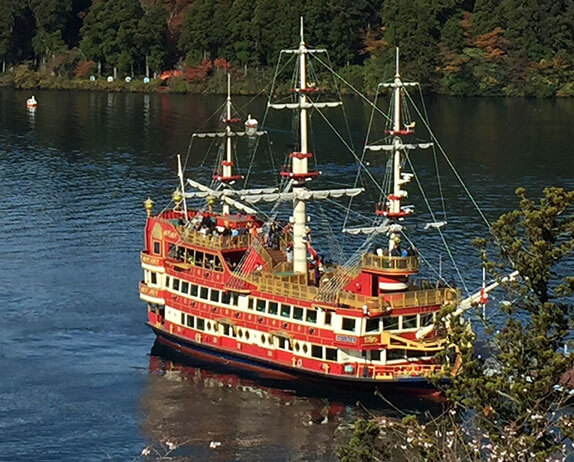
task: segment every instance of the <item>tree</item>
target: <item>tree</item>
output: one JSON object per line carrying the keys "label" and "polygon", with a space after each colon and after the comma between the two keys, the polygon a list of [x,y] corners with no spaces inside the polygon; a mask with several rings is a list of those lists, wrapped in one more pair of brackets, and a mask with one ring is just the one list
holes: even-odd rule
{"label": "tree", "polygon": [[71,10],[70,2],[66,0],[29,0],[29,5],[36,22],[36,32],[32,42],[36,56],[41,58],[43,63],[48,58],[52,58],[59,52],[67,49],[62,36],[62,31],[65,25],[68,14]]}
{"label": "tree", "polygon": [[[574,278],[568,270],[574,255],[574,192],[556,188],[544,189],[544,196],[538,203],[528,198],[524,189],[519,187],[517,194],[520,199],[519,209],[502,215],[492,227],[490,238],[476,240],[487,271],[500,282],[510,301],[499,304],[505,320],[497,323],[483,318],[485,335],[489,342],[488,358],[484,359],[474,352],[471,332],[452,318],[453,306],[441,313],[450,327],[450,340],[457,345],[463,360],[462,371],[453,377],[445,391],[452,410],[440,419],[424,426],[413,417],[394,427],[400,450],[411,460],[516,460],[520,461],[565,459],[573,449],[574,419],[571,414],[561,412],[566,396],[557,386],[565,372],[574,368],[574,355],[563,352],[574,327],[573,319],[574,309],[570,297],[574,292]],[[502,278],[511,266],[519,272],[517,280],[504,282]],[[464,417],[464,423],[452,416]]]}
{"label": "tree", "polygon": [[167,38],[167,13],[163,7],[156,6],[146,11],[142,18],[139,20],[136,41],[140,49],[140,54],[146,57],[146,76],[149,76],[150,67],[156,74],[161,71],[166,58]]}

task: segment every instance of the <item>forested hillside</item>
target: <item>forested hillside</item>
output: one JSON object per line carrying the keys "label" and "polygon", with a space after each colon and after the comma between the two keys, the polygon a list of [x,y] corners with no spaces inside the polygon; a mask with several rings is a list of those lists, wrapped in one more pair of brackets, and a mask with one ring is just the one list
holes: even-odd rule
{"label": "forested hillside", "polygon": [[171,69],[182,69],[184,84],[209,80],[215,69],[231,67],[242,79],[249,79],[273,65],[280,49],[297,45],[299,15],[304,15],[307,43],[328,48],[333,65],[355,86],[367,92],[373,91],[377,82],[392,75],[392,48],[400,46],[403,74],[420,81],[429,91],[457,95],[475,95],[574,96],[574,1],[568,0],[191,0],[0,0],[0,61],[3,71],[29,69],[61,78],[87,78],[91,75],[150,76]]}

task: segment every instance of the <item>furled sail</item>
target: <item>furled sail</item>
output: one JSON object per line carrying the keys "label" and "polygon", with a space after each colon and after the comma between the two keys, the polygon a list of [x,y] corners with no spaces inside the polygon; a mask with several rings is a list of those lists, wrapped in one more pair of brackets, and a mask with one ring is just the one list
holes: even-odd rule
{"label": "furled sail", "polygon": [[363,192],[364,192],[364,188],[352,188],[328,190],[311,190],[298,188],[292,192],[284,193],[262,194],[254,194],[244,195],[239,198],[250,203],[257,203],[261,201],[267,202],[290,201],[296,199],[304,200],[349,197],[354,197]]}
{"label": "furled sail", "polygon": [[427,143],[408,144],[398,143],[384,145],[368,145],[364,147],[371,151],[383,151],[381,150],[388,151],[410,149],[427,149],[433,146],[432,141]]}
{"label": "furled sail", "polygon": [[199,133],[195,133],[191,136],[198,138],[223,138],[228,136],[233,137],[240,137],[249,136],[247,137],[256,136],[261,136],[267,133],[264,131],[257,131],[253,133],[241,132],[213,132]]}
{"label": "furled sail", "polygon": [[288,103],[278,104],[276,103],[272,104],[268,104],[268,107],[274,109],[304,109],[319,108],[317,109],[326,108],[332,108],[337,107],[342,105],[342,102],[326,102],[314,103],[309,101],[305,103]]}

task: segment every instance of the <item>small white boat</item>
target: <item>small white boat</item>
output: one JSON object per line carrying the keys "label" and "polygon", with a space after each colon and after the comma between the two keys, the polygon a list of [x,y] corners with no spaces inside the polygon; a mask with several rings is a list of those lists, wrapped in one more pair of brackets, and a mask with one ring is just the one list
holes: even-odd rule
{"label": "small white boat", "polygon": [[35,107],[38,105],[38,101],[35,98],[35,96],[31,96],[26,102],[26,106],[29,108]]}

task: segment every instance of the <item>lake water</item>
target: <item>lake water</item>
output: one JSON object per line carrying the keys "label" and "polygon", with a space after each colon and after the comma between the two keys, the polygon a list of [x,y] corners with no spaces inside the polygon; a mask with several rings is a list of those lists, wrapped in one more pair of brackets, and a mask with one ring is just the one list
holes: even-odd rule
{"label": "lake water", "polygon": [[[177,446],[172,454],[195,460],[335,460],[336,446],[345,427],[365,412],[353,399],[283,389],[227,373],[182,365],[152,351],[154,336],[145,325],[146,307],[138,298],[137,286],[142,274],[139,262],[145,216],[143,200],[150,196],[163,208],[175,186],[175,153],[187,153],[192,130],[201,128],[223,100],[217,97],[36,91],[39,107],[31,114],[24,106],[29,93],[0,88],[0,319],[0,460],[27,460],[136,460],[147,445],[165,456],[171,443]],[[513,190],[522,184],[535,196],[546,186],[574,187],[574,100],[457,99],[434,98],[427,102],[428,115],[439,139],[489,220],[516,206]],[[469,289],[479,284],[480,266],[469,241],[488,232],[453,175],[445,173],[442,182],[451,225],[444,230]],[[314,129],[317,141],[314,148],[324,174],[318,185],[353,183],[355,170],[348,156],[316,114]],[[330,231],[315,241],[331,254],[349,255],[358,244],[350,238],[329,239],[340,227],[345,210],[326,205],[316,207],[315,229]],[[359,100],[348,100],[347,110],[352,138],[359,146],[371,113]],[[279,129],[269,132],[279,160],[287,150],[289,123],[284,115],[273,116]],[[448,266],[448,258],[423,234],[416,242],[432,264],[444,261],[445,275],[457,277]],[[407,412],[421,412],[436,405],[425,399],[399,396],[388,399]],[[201,150],[191,153],[187,173],[195,177],[208,174]],[[432,153],[423,150],[419,155],[422,176],[433,168]],[[398,414],[390,405],[367,403],[374,413]],[[265,101],[259,100],[244,110],[261,115]],[[363,215],[371,213],[373,203],[357,201]],[[422,204],[412,183],[409,187],[416,207]],[[256,160],[257,168],[270,170],[269,160]],[[221,447],[210,449],[209,442],[221,442]],[[254,176],[255,183],[263,183],[265,176]],[[250,102],[245,98],[237,100],[238,107]]]}

